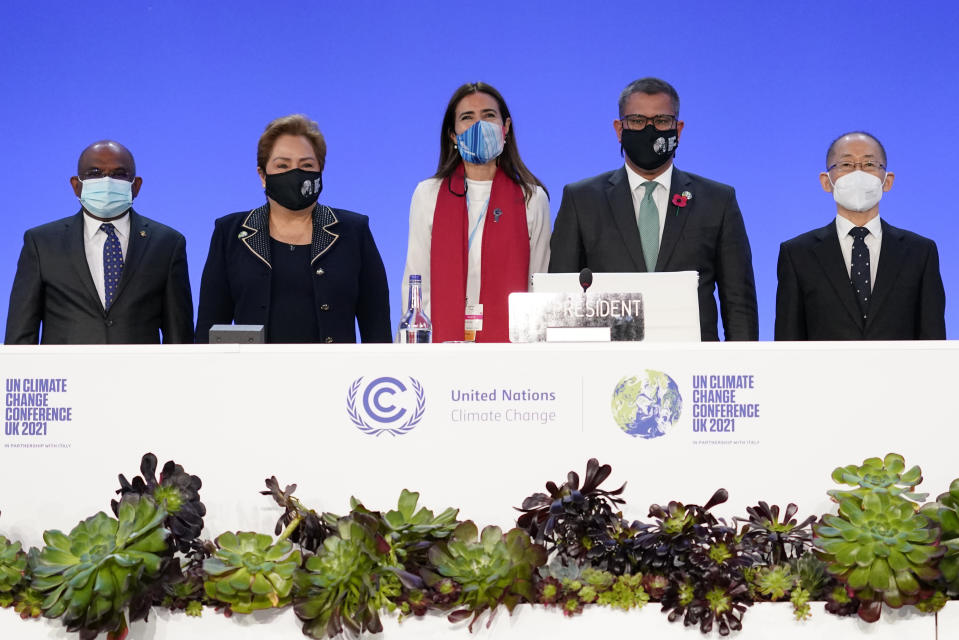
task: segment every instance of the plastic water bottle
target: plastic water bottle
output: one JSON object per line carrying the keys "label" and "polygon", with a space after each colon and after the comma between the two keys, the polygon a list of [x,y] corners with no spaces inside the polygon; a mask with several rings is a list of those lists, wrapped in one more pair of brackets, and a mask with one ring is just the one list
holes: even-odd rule
{"label": "plastic water bottle", "polygon": [[399,325],[399,343],[432,343],[432,325],[429,318],[422,309],[422,280],[420,275],[409,275],[409,297],[408,308]]}

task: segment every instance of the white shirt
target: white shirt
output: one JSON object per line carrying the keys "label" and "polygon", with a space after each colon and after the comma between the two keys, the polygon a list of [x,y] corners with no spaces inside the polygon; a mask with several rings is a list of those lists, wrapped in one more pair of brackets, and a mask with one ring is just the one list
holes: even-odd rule
{"label": "white shirt", "polygon": [[[875,284],[881,248],[882,230],[879,214],[863,226],[870,232],[865,236],[864,241],[869,252],[870,287],[871,291]],[[852,250],[854,239],[848,232],[856,226],[844,217],[837,215],[836,220],[836,227],[844,262],[847,270],[847,275],[851,275]]]}
{"label": "white shirt", "polygon": [[[422,275],[423,308],[427,315],[431,315],[430,298],[430,263],[433,217],[440,186],[445,183],[436,177],[419,182],[413,194],[410,207],[408,251],[403,275],[401,309],[398,317],[402,318],[408,307],[408,283],[410,274]],[[467,275],[467,297],[471,303],[479,303],[483,228],[485,223],[485,212],[492,186],[492,181],[476,181],[467,179],[468,235],[473,234],[473,240],[469,248]],[[526,206],[530,248],[529,274],[546,272],[549,261],[550,217],[549,200],[544,190],[538,185]]]}
{"label": "white shirt", "polygon": [[[653,193],[653,199],[659,214],[659,243],[661,244],[664,229],[673,169],[672,162],[662,174],[651,180],[657,183]],[[633,201],[635,217],[638,225],[641,202],[647,193],[643,183],[649,181],[635,172],[627,163],[626,170]]]}
{"label": "white shirt", "polygon": [[[105,290],[103,260],[103,249],[108,235],[99,227],[104,223],[84,213],[83,219],[84,223],[84,246],[87,263],[94,283],[102,305],[105,307]],[[122,256],[126,259],[131,224],[129,212],[120,217],[109,221],[115,227],[115,231],[120,244]]]}

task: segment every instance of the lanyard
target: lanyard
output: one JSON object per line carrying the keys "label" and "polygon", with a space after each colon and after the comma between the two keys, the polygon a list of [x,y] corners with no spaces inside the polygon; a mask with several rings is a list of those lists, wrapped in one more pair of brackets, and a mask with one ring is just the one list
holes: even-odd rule
{"label": "lanyard", "polygon": [[488,197],[485,204],[482,212],[469,235],[468,240],[468,255],[471,248],[473,241],[475,235],[480,225],[484,220],[488,210],[489,202],[489,197]]}

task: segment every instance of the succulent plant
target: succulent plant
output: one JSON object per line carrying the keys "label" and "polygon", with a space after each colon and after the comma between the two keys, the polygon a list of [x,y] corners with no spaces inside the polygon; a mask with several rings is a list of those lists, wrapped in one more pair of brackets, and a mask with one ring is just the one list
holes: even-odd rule
{"label": "succulent plant", "polygon": [[794,609],[794,618],[798,621],[806,620],[811,618],[811,609],[809,603],[811,599],[810,592],[798,586],[791,592],[790,599]]}
{"label": "succulent plant", "polygon": [[799,509],[794,503],[788,504],[780,520],[780,508],[777,504],[770,507],[765,501],[760,501],[757,505],[747,508],[748,519],[733,519],[744,523],[740,536],[744,545],[757,553],[764,564],[773,565],[780,565],[792,558],[799,558],[811,544],[811,526],[817,520],[816,516],[809,516],[801,524],[793,517]]}
{"label": "succulent plant", "polygon": [[711,508],[726,501],[729,496],[725,489],[718,489],[705,505],[687,505],[674,501],[664,507],[656,504],[651,505],[649,515],[655,519],[654,524],[640,524],[640,531],[629,543],[630,555],[638,572],[669,575],[676,570],[688,570],[694,563],[694,556],[701,557],[700,562],[709,558],[710,547],[721,537],[735,531],[710,513]]}
{"label": "succulent plant", "polygon": [[838,616],[850,616],[857,615],[861,607],[868,607],[871,611],[875,610],[875,619],[878,619],[878,613],[881,609],[881,602],[861,603],[858,599],[851,595],[848,588],[845,585],[839,584],[834,586],[832,590],[827,593],[825,609],[828,612]]}
{"label": "succulent plant", "polygon": [[10,541],[0,534],[0,607],[7,607],[13,604],[15,596],[26,580],[25,575],[27,571],[27,554],[23,552],[21,543],[17,541]]}
{"label": "succulent plant", "polygon": [[642,574],[616,576],[606,589],[601,592],[597,600],[599,605],[626,610],[642,607],[649,602],[650,597],[643,586],[644,582]]}
{"label": "succulent plant", "polygon": [[625,501],[618,497],[624,490],[625,484],[614,490],[601,489],[600,486],[611,474],[611,465],[600,465],[594,457],[588,461],[582,487],[578,473],[570,471],[564,484],[546,483],[547,493],[536,493],[524,499],[516,525],[523,529],[538,543],[546,545],[548,551],[555,551],[562,558],[580,564],[585,563],[620,575],[631,570],[629,559],[623,543],[637,533],[633,525],[625,521],[616,508]]}
{"label": "succulent plant", "polygon": [[703,599],[691,605],[690,611],[694,611],[700,607],[696,615],[698,619],[702,633],[709,633],[715,623],[721,636],[727,636],[731,631],[739,631],[742,627],[742,616],[748,605],[747,586],[743,583],[734,583],[726,585],[717,583],[712,585],[705,593]]}
{"label": "succulent plant", "polygon": [[[171,534],[170,545],[182,552],[188,551],[199,536],[203,528],[203,518],[206,513],[206,508],[200,500],[199,493],[202,483],[199,477],[187,474],[182,466],[171,461],[165,462],[158,481],[156,476],[157,458],[153,453],[147,453],[142,457],[140,466],[141,476],[134,477],[131,483],[123,474],[119,475],[120,488],[115,492],[123,497],[131,495],[148,495],[168,514],[165,524]],[[115,500],[110,502],[116,516],[120,502]]]}
{"label": "succulent plant", "polygon": [[386,550],[385,545],[378,542],[374,532],[378,525],[377,519],[365,513],[355,513],[337,520],[336,534],[327,537],[315,555],[307,560],[304,570],[298,573],[299,594],[294,607],[297,616],[304,622],[303,633],[313,638],[334,637],[345,629],[355,635],[365,631],[376,633],[383,631],[378,612],[382,608],[392,609],[391,596],[400,596],[399,582],[394,575],[380,567],[380,560]]}
{"label": "succulent plant", "polygon": [[827,570],[847,586],[862,603],[859,609],[860,617],[870,622],[878,618],[881,601],[895,608],[921,600],[922,583],[934,581],[940,574],[935,562],[946,550],[938,544],[939,530],[929,518],[917,511],[914,503],[886,492],[879,493],[867,492],[861,498],[847,497],[840,502],[838,515],[824,515],[821,523],[814,528],[815,551],[827,564]]}
{"label": "succulent plant", "polygon": [[810,600],[822,600],[829,591],[836,586],[836,580],[826,571],[826,564],[813,553],[808,552],[790,561],[792,572],[796,577],[798,586],[809,593]]}
{"label": "succulent plant", "polygon": [[755,573],[754,584],[757,591],[760,595],[774,602],[782,599],[791,593],[797,584],[797,578],[792,573],[789,565],[775,565],[766,567],[759,567]]}
{"label": "succulent plant", "polygon": [[42,606],[44,599],[43,594],[31,588],[27,588],[18,594],[13,606],[16,613],[23,619],[39,618],[42,614]]}
{"label": "succulent plant", "polygon": [[[333,533],[334,527],[327,523],[321,514],[303,505],[293,494],[297,488],[296,484],[287,485],[281,490],[275,475],[265,480],[267,490],[259,493],[272,496],[278,505],[284,508],[284,512],[277,521],[275,528],[275,534],[279,536],[286,535],[290,541],[301,546],[305,551],[316,552],[326,537]],[[284,534],[285,528],[290,531]]]}
{"label": "succulent plant", "polygon": [[941,542],[945,549],[944,555],[940,560],[938,566],[942,574],[941,578],[948,593],[954,596],[959,594],[959,479],[954,479],[951,484],[948,491],[939,495],[936,502],[925,505],[921,508],[920,512],[928,517],[938,525],[941,531]]}
{"label": "succulent plant", "polygon": [[102,512],[80,522],[67,536],[56,530],[45,531],[43,535],[46,546],[37,554],[31,587],[45,596],[42,606],[46,618],[62,618],[69,631],[80,631],[81,638],[92,638],[104,631],[111,637],[122,638],[126,633],[127,626],[124,609],[149,580],[160,573],[168,552],[167,539],[169,533],[162,525],[168,513],[149,498],[130,497],[120,501],[115,519]]}
{"label": "succulent plant", "polygon": [[294,573],[301,563],[300,551],[293,551],[293,544],[288,540],[282,539],[275,542],[271,536],[253,532],[226,532],[215,539],[217,549],[212,556],[203,561],[203,568],[208,576],[204,583],[204,590],[209,598],[227,604],[233,613],[249,613],[255,610],[285,606],[291,602],[294,582]]}
{"label": "succulent plant", "polygon": [[826,492],[838,502],[850,496],[862,497],[869,493],[884,494],[918,502],[924,501],[928,494],[911,491],[923,480],[920,466],[914,466],[906,471],[904,457],[895,453],[889,453],[882,459],[876,457],[865,459],[861,466],[853,465],[836,468],[832,474],[832,478],[836,483],[857,486],[852,490],[842,490],[836,489]]}
{"label": "succulent plant", "polygon": [[[448,539],[459,523],[457,519],[458,509],[448,508],[437,515],[425,507],[416,508],[420,494],[403,489],[398,500],[397,509],[382,513],[369,511],[355,498],[351,500],[352,513],[364,513],[372,516],[380,521],[376,532],[388,546],[386,553],[389,564],[410,574],[418,574],[420,568],[428,565],[428,550],[436,542]],[[403,575],[407,580],[411,576]]]}
{"label": "succulent plant", "polygon": [[[472,521],[466,521],[457,526],[449,540],[435,544],[429,551],[429,558],[439,574],[454,581],[462,586],[462,595],[458,603],[466,608],[451,614],[451,620],[463,619],[469,614],[473,614],[473,622],[487,609],[504,604],[510,612],[522,600],[532,601],[534,597],[533,571],[546,563],[546,548],[532,543],[527,533],[520,529],[512,529],[504,535],[500,527],[488,526],[480,532]],[[429,585],[434,580],[428,572],[424,577]]]}

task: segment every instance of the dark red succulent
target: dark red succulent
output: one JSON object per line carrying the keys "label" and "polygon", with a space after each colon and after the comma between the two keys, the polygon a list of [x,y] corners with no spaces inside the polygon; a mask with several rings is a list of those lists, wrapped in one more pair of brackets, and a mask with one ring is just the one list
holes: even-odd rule
{"label": "dark red succulent", "polygon": [[[157,459],[154,454],[148,452],[142,457],[140,467],[141,474],[128,481],[123,474],[119,475],[120,488],[115,492],[121,496],[121,501],[128,495],[148,495],[169,514],[163,524],[171,533],[169,540],[171,547],[182,552],[188,551],[197,542],[204,525],[203,519],[206,514],[206,508],[200,500],[199,491],[203,483],[198,476],[187,474],[182,466],[171,460],[166,462],[160,473],[159,480],[156,476]],[[112,500],[111,505],[114,515],[118,514],[119,501]]]}

